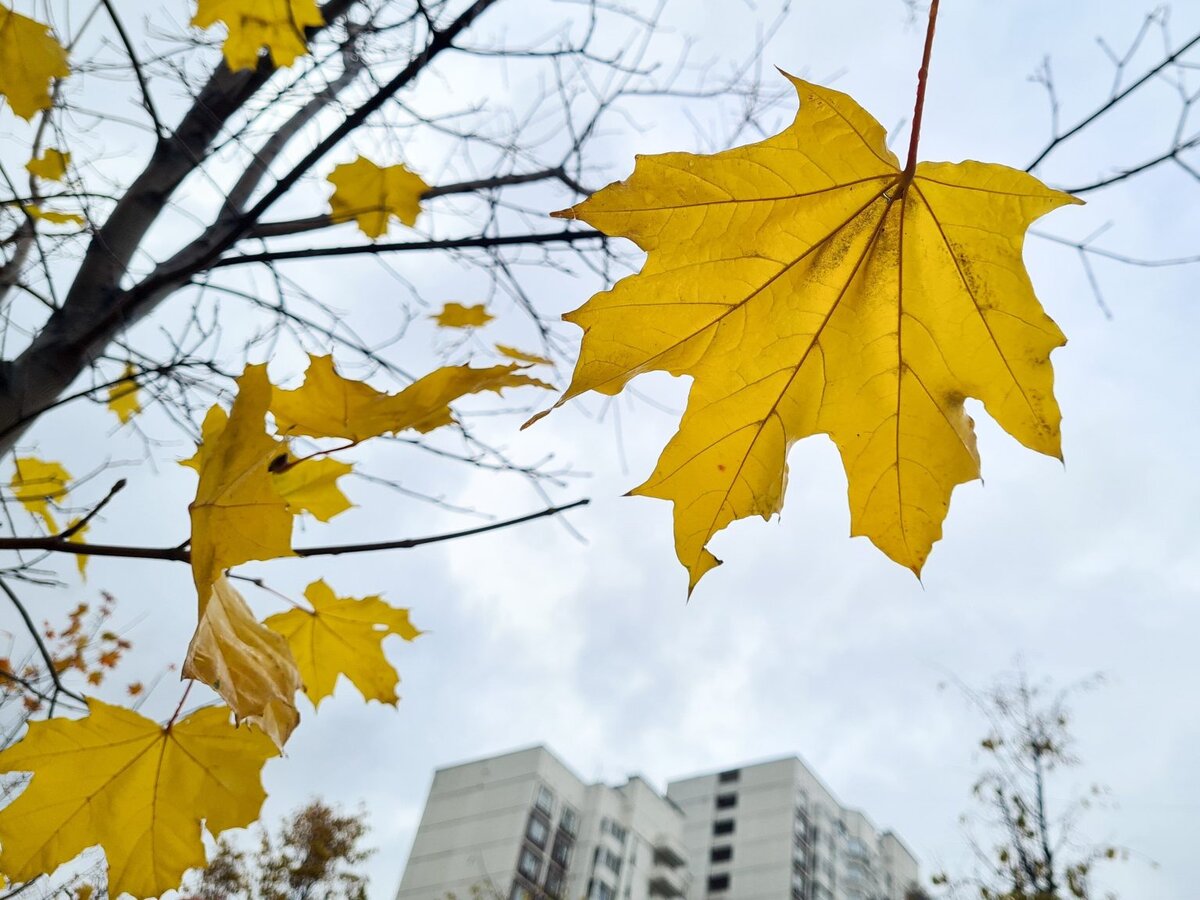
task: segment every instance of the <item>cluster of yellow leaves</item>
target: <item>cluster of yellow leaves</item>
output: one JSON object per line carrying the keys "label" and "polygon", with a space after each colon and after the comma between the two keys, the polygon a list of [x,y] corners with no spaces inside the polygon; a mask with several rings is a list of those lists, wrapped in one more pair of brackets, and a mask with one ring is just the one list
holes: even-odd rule
{"label": "cluster of yellow leaves", "polygon": [[632,493],[673,501],[677,553],[690,574],[690,587],[719,562],[706,548],[713,535],[736,519],[780,512],[787,475],[786,454],[796,439],[827,433],[838,447],[847,473],[853,535],[866,535],[891,558],[918,573],[940,532],[954,486],[980,477],[974,430],[962,403],[974,396],[1015,439],[1038,452],[1059,456],[1059,411],[1053,396],[1049,353],[1066,339],[1035,298],[1021,255],[1023,236],[1032,220],[1074,199],[1013,168],[977,163],[922,163],[912,172],[902,171],[877,121],[845,94],[792,78],[801,103],[793,125],[764,142],[707,156],[673,153],[639,158],[633,175],[559,215],[582,219],[609,235],[628,237],[649,254],[641,271],[599,294],[566,318],[584,329],[582,351],[564,400],[590,390],[613,395],[639,373],[658,370],[694,378],[686,411],[650,478]]}
{"label": "cluster of yellow leaves", "polygon": [[98,842],[102,843],[109,864],[109,895],[156,896],[180,883],[184,870],[205,864],[202,827],[214,835],[253,822],[265,798],[259,774],[267,758],[277,755],[277,748],[264,734],[247,728],[234,729],[226,707],[209,707],[164,727],[132,711],[89,698],[87,718],[31,722],[25,738],[0,753],[0,773],[32,772],[27,788],[0,812],[0,868],[11,881],[24,882],[51,871]]}
{"label": "cluster of yellow leaves", "polygon": [[55,79],[64,78],[70,73],[67,58],[67,52],[55,38],[47,25],[14,12],[7,6],[0,4],[0,92],[17,115],[27,120],[52,105],[51,85]]}
{"label": "cluster of yellow leaves", "polygon": [[15,461],[15,472],[10,484],[14,495],[30,513],[41,519],[49,534],[58,534],[60,530],[51,505],[65,497],[68,492],[71,476],[61,463],[43,460],[33,457],[18,457]]}
{"label": "cluster of yellow leaves", "polygon": [[420,177],[401,164],[383,167],[361,156],[352,163],[337,165],[327,179],[335,188],[330,200],[332,218],[336,222],[355,221],[362,232],[373,240],[385,235],[393,217],[410,227],[414,225],[420,212],[420,200],[430,188]]}
{"label": "cluster of yellow leaves", "polygon": [[206,28],[223,21],[228,32],[223,51],[226,62],[231,70],[253,69],[257,67],[261,50],[268,50],[274,66],[290,66],[299,57],[307,53],[306,28],[315,28],[324,25],[324,19],[315,0],[199,0],[192,23],[195,27]]}

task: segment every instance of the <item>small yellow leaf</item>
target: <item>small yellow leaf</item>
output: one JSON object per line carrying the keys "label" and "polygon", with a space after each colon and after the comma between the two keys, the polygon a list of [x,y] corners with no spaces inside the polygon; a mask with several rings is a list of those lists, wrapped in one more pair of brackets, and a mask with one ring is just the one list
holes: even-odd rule
{"label": "small yellow leaf", "polygon": [[792,78],[801,103],[793,125],[763,142],[710,155],[675,153],[640,157],[629,180],[605,188],[560,216],[582,219],[609,235],[629,237],[648,254],[641,272],[621,280],[566,317],[585,331],[580,356],[566,398],[591,390],[614,396],[636,375],[655,370],[693,377],[687,409],[651,476],[633,492],[674,503],[676,549],[694,584],[718,562],[706,546],[730,522],[754,515],[768,518],[782,510],[789,448],[800,438],[827,433],[839,449],[848,482],[852,535],[866,535],[892,559],[918,573],[939,538],[954,486],[980,477],[973,424],[963,404],[976,397],[1004,429],[1033,451],[1060,455],[1060,413],[1054,397],[1050,353],[1066,339],[1038,302],[1021,258],[1028,224],[1057,207],[1078,201],[1011,167],[974,162],[921,164],[903,171],[878,122],[848,95]]}
{"label": "small yellow leaf", "polygon": [[184,463],[200,473],[196,496],[189,508],[192,522],[191,562],[202,611],[213,582],[229,567],[253,560],[266,560],[294,555],[290,545],[294,517],[286,501],[278,492],[270,470],[272,463],[286,452],[283,444],[265,431],[265,415],[271,399],[271,388],[264,365],[248,366],[238,381],[238,394],[228,415],[218,406],[211,407],[202,428],[202,442],[195,456]]}
{"label": "small yellow leaf", "polygon": [[233,728],[227,707],[205,708],[165,728],[133,711],[89,698],[87,717],[80,719],[55,718],[31,722],[24,738],[0,753],[0,772],[31,772],[29,786],[0,812],[0,866],[11,880],[22,883],[55,869],[98,843],[107,857],[109,896],[154,897],[179,886],[185,870],[205,864],[202,828],[215,836],[228,829],[246,826],[256,819],[265,797],[259,776],[264,764],[278,752],[264,734],[248,728]]}
{"label": "small yellow leaf", "polygon": [[439,313],[429,317],[435,320],[437,326],[445,328],[462,328],[481,327],[494,320],[494,316],[490,315],[483,304],[465,306],[456,302],[447,302]]}
{"label": "small yellow leaf", "polygon": [[497,343],[495,347],[500,354],[515,361],[535,365],[545,365],[553,367],[555,364],[551,359],[542,356],[531,354],[509,346]]}
{"label": "small yellow leaf", "polygon": [[403,165],[383,167],[361,156],[355,162],[338,165],[327,178],[335,189],[330,201],[333,219],[337,222],[354,220],[365,235],[374,240],[385,234],[393,216],[409,227],[414,225],[420,212],[420,199],[430,188],[421,178]]}
{"label": "small yellow leaf", "polygon": [[4,5],[0,5],[0,92],[17,115],[29,121],[37,112],[50,108],[53,102],[50,87],[54,79],[67,77],[70,73],[66,51],[54,37],[47,25],[16,13]]}
{"label": "small yellow leaf", "polygon": [[[68,538],[69,542],[81,544],[85,544],[84,537],[89,530],[90,526],[85,523]],[[75,556],[77,567],[81,577],[86,578],[86,566],[91,557],[81,554]],[[71,520],[68,524],[68,531],[75,527],[80,520],[76,518]]]}
{"label": "small yellow leaf", "polygon": [[61,181],[65,175],[71,159],[71,154],[55,149],[47,149],[40,158],[31,161],[26,164],[26,169],[30,174],[42,179],[53,181]]}
{"label": "small yellow leaf", "polygon": [[337,485],[337,479],[352,472],[352,465],[328,458],[302,460],[297,463],[289,459],[289,467],[272,475],[276,490],[287,502],[293,513],[307,512],[320,521],[327,522],[335,516],[353,507]]}
{"label": "small yellow leaf", "polygon": [[126,424],[142,409],[139,396],[139,388],[136,379],[137,369],[132,365],[127,365],[124,371],[123,380],[109,387],[108,407],[118,418],[122,424]]}
{"label": "small yellow leaf", "polygon": [[59,534],[59,527],[51,509],[51,501],[59,499],[66,495],[71,476],[60,463],[29,457],[15,459],[16,470],[11,485],[14,495],[30,513],[41,518],[51,534]]}
{"label": "small yellow leaf", "polygon": [[86,883],[77,887],[75,891],[75,900],[91,900],[94,894],[94,886]]}
{"label": "small yellow leaf", "polygon": [[258,621],[242,597],[223,575],[213,583],[212,593],[203,606],[197,630],[189,646],[183,669],[183,677],[196,679],[212,687],[229,705],[238,721],[249,721],[260,727],[281,748],[299,722],[299,715],[295,705],[295,694],[301,687],[301,678],[287,641]]}
{"label": "small yellow leaf", "polygon": [[65,213],[47,210],[35,204],[26,204],[21,207],[27,215],[36,220],[44,221],[48,223],[61,225],[68,224],[80,226],[86,225],[86,218],[80,214],[74,213]]}
{"label": "small yellow leaf", "polygon": [[254,69],[258,66],[260,52],[265,48],[269,51],[273,64],[278,67],[289,66],[308,51],[305,29],[323,26],[324,19],[315,0],[198,0],[197,10],[192,22],[195,27],[208,28],[220,21],[225,23],[229,33],[222,49],[228,66],[231,70]]}
{"label": "small yellow leaf", "polygon": [[449,403],[466,395],[486,391],[500,392],[503,388],[527,386],[546,388],[551,386],[520,373],[516,364],[477,369],[466,366],[444,367],[422,377],[395,395],[384,394],[364,383],[347,379],[336,373],[331,356],[312,357],[303,387],[295,390],[274,390],[271,408],[279,433],[291,436],[338,437],[357,442],[372,437],[411,429],[425,433],[454,422]]}
{"label": "small yellow leaf", "polygon": [[332,694],[339,675],[344,675],[359,689],[365,700],[375,700],[394,705],[398,700],[395,689],[400,677],[383,654],[382,638],[393,634],[412,642],[421,632],[409,622],[408,610],[393,607],[375,595],[360,599],[337,597],[323,580],[310,584],[304,593],[313,610],[296,609],[269,617],[264,624],[286,638],[298,664],[307,696],[316,705]]}

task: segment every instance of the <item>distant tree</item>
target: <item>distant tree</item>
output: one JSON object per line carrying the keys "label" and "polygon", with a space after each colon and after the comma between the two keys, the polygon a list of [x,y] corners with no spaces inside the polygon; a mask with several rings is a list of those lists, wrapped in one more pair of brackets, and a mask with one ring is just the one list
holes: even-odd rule
{"label": "distant tree", "polygon": [[373,851],[361,849],[360,842],[368,830],[361,813],[345,814],[319,800],[314,800],[287,819],[275,838],[262,828],[259,848],[252,853],[241,850],[225,836],[221,839],[211,860],[204,869],[194,871],[185,883],[184,895],[192,900],[304,900],[320,897],[324,900],[365,900],[367,879],[357,870]]}
{"label": "distant tree", "polygon": [[933,884],[947,887],[953,896],[977,896],[984,900],[1098,900],[1101,896],[1091,884],[1096,863],[1127,857],[1125,849],[1088,840],[1081,826],[1081,816],[1107,792],[1097,784],[1071,798],[1060,777],[1064,770],[1080,764],[1075,754],[1070,700],[1100,684],[1100,675],[1058,689],[1049,681],[1034,683],[1023,669],[980,691],[964,688],[965,695],[985,716],[990,727],[980,743],[985,767],[972,788],[978,811],[962,816],[976,865],[974,874],[959,879],[943,873],[934,876]]}

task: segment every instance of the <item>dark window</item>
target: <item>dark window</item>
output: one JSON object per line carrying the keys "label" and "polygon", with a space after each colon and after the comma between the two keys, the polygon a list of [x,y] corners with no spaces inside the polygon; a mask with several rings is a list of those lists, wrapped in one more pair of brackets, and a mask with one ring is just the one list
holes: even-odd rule
{"label": "dark window", "polygon": [[710,855],[710,859],[712,863],[725,862],[731,860],[733,855],[733,849],[730,845],[713,847]]}
{"label": "dark window", "polygon": [[719,874],[708,877],[707,887],[709,892],[718,892],[728,890],[730,886],[731,879],[729,874]]}
{"label": "dark window", "polygon": [[564,806],[561,817],[560,823],[560,827],[570,835],[574,835],[577,833],[578,815],[574,809],[570,807]]}
{"label": "dark window", "polygon": [[551,856],[555,863],[565,868],[569,865],[572,842],[570,838],[560,831],[556,837],[553,846]]}
{"label": "dark window", "polygon": [[528,889],[518,884],[514,884],[509,895],[510,900],[531,900],[532,895]]}
{"label": "dark window", "polygon": [[531,849],[527,847],[522,849],[518,864],[518,872],[532,882],[536,882],[541,869],[541,857]]}
{"label": "dark window", "polygon": [[595,882],[595,891],[594,896],[595,900],[614,900],[616,894],[613,888],[601,881]]}
{"label": "dark window", "polygon": [[610,870],[616,874],[620,874],[621,865],[621,861],[620,857],[610,851],[605,850],[603,855],[605,864]]}
{"label": "dark window", "polygon": [[729,809],[737,806],[737,795],[733,793],[721,794],[716,796],[715,804],[717,809]]}
{"label": "dark window", "polygon": [[551,864],[548,868],[544,885],[545,893],[553,900],[558,900],[562,896],[564,885],[564,874],[563,870]]}
{"label": "dark window", "polygon": [[552,812],[553,806],[553,794],[546,786],[539,786],[535,802],[535,807],[548,815]]}
{"label": "dark window", "polygon": [[547,843],[549,832],[549,824],[545,819],[538,815],[534,815],[530,817],[527,827],[527,837],[540,848],[544,849]]}
{"label": "dark window", "polygon": [[718,820],[714,824],[713,831],[714,835],[726,835],[734,833],[735,827],[735,822],[731,819]]}
{"label": "dark window", "polygon": [[719,773],[718,780],[721,783],[730,783],[740,781],[740,769],[734,769]]}

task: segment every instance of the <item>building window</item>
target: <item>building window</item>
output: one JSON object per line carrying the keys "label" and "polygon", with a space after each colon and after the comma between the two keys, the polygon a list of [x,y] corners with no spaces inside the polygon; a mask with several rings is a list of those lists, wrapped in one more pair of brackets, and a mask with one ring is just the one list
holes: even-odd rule
{"label": "building window", "polygon": [[620,857],[608,850],[604,850],[603,857],[606,867],[616,874],[620,874],[621,865],[621,861]]}
{"label": "building window", "polygon": [[553,900],[560,900],[564,887],[564,874],[563,870],[551,864],[548,868],[544,885],[546,895]]}
{"label": "building window", "polygon": [[728,873],[709,876],[707,884],[707,888],[710,893],[721,892],[729,889],[731,878]]}
{"label": "building window", "polygon": [[564,804],[559,825],[564,831],[573,836],[577,834],[578,822],[578,814],[574,809]]}
{"label": "building window", "polygon": [[716,796],[715,805],[717,809],[729,809],[737,806],[737,794],[733,793],[727,793],[725,794],[720,794]]}
{"label": "building window", "polygon": [[571,851],[573,842],[563,832],[556,835],[551,854],[553,861],[559,865],[565,868],[569,865]]}
{"label": "building window", "polygon": [[614,900],[616,893],[614,889],[602,881],[596,880],[594,883],[594,889],[591,895],[592,900]]}
{"label": "building window", "polygon": [[549,834],[549,826],[547,821],[536,814],[531,816],[528,822],[526,834],[529,839],[540,848],[545,849]]}
{"label": "building window", "polygon": [[719,783],[724,784],[738,782],[740,779],[740,769],[733,769],[719,773],[718,778]]}
{"label": "building window", "polygon": [[731,860],[733,855],[733,850],[732,846],[727,845],[723,846],[713,847],[710,854],[710,861],[714,863],[726,862]]}
{"label": "building window", "polygon": [[601,824],[601,832],[609,834],[619,843],[623,844],[626,837],[626,829],[613,820],[608,818],[603,818]]}
{"label": "building window", "polygon": [[713,834],[719,836],[733,834],[735,830],[735,823],[733,819],[724,819],[714,822]]}
{"label": "building window", "polygon": [[548,788],[543,785],[539,785],[535,802],[535,807],[549,816],[553,810],[553,794]]}
{"label": "building window", "polygon": [[518,864],[518,870],[520,874],[532,882],[536,882],[540,873],[541,863],[541,857],[530,848],[526,847],[522,849]]}
{"label": "building window", "polygon": [[508,900],[533,900],[531,892],[524,887],[518,884],[513,884]]}

